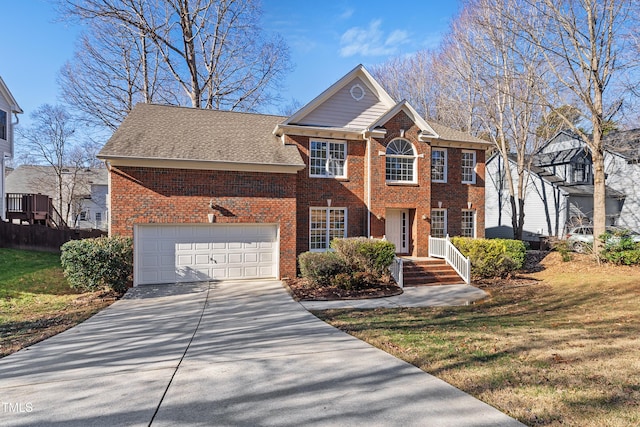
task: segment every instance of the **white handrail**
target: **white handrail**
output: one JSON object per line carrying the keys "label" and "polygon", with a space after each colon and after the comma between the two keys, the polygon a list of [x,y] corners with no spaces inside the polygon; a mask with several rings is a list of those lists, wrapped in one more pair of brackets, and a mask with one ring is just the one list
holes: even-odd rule
{"label": "white handrail", "polygon": [[470,284],[471,263],[469,257],[464,257],[454,245],[450,241],[449,234],[444,238],[436,238],[429,236],[429,256],[432,257],[443,258],[458,274],[465,282],[466,284]]}
{"label": "white handrail", "polygon": [[393,261],[389,268],[392,276],[400,288],[403,288],[403,260],[398,257],[394,257]]}

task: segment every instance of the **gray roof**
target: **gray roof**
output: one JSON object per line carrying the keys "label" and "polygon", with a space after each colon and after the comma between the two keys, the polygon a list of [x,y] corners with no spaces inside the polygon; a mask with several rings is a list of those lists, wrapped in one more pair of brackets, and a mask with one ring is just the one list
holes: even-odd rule
{"label": "gray roof", "polygon": [[184,160],[273,165],[286,165],[305,166],[295,145],[285,145],[272,133],[276,125],[286,118],[279,116],[212,110],[138,103],[99,153],[98,157],[107,159],[115,157],[126,158]]}
{"label": "gray roof", "polygon": [[477,143],[489,145],[493,145],[492,143],[473,136],[471,134],[461,131],[457,130],[430,120],[426,120],[427,122],[440,137],[441,139],[449,141],[455,141]]}
{"label": "gray roof", "polygon": [[[21,165],[7,175],[5,183],[5,193],[45,194],[52,197],[58,192],[56,188],[56,175],[52,166],[32,165]],[[91,193],[91,184],[100,185],[108,185],[108,171],[104,168],[83,168],[78,170],[78,175],[76,193],[90,195]],[[68,174],[71,174],[76,170],[73,168],[65,168]]]}
{"label": "gray roof", "polygon": [[589,158],[589,151],[584,147],[580,148],[574,148],[550,152],[534,154],[534,163],[539,166],[549,166],[569,163],[579,156],[585,158]]}
{"label": "gray roof", "polygon": [[604,137],[604,141],[605,148],[620,155],[628,160],[636,160],[640,159],[640,129],[634,129],[632,130],[611,132]]}

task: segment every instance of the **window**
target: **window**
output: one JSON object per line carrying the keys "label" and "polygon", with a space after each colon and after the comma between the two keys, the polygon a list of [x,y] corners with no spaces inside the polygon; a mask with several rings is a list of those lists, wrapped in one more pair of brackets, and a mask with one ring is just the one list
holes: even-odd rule
{"label": "window", "polygon": [[587,183],[587,184],[591,183],[591,165],[587,163],[586,159],[577,159],[572,165],[572,169],[573,177],[572,182],[575,183]]}
{"label": "window", "polygon": [[82,211],[80,214],[80,221],[86,221],[87,219],[87,213],[86,211]]}
{"label": "window", "polygon": [[99,227],[102,225],[102,213],[100,212],[96,212],[95,214],[95,218],[96,226]]}
{"label": "window", "polygon": [[432,149],[432,163],[431,178],[433,182],[447,182],[447,151],[444,149]]}
{"label": "window", "polygon": [[474,184],[476,180],[475,170],[476,162],[476,155],[475,151],[463,151],[461,160],[462,172],[462,183],[467,183]]}
{"label": "window", "polygon": [[387,182],[395,182],[416,183],[415,165],[417,157],[413,146],[409,141],[402,139],[395,139],[388,144],[386,151],[386,178]]}
{"label": "window", "polygon": [[472,210],[463,210],[462,213],[461,236],[465,237],[475,237],[475,212]]}
{"label": "window", "polygon": [[310,176],[315,177],[331,177],[346,178],[346,152],[347,144],[343,142],[314,140],[310,140]]}
{"label": "window", "polygon": [[334,238],[342,238],[346,237],[346,208],[310,208],[310,251],[325,251],[329,249],[330,245],[330,241]]}
{"label": "window", "polygon": [[4,140],[8,140],[7,132],[8,126],[7,121],[8,115],[6,111],[2,110],[0,110],[0,139]]}
{"label": "window", "polygon": [[433,209],[431,212],[431,237],[441,238],[445,237],[447,233],[446,214],[446,209]]}

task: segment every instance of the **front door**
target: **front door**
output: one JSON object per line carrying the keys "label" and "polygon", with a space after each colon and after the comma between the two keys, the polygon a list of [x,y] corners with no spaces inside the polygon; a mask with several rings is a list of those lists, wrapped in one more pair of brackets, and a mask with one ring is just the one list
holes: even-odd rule
{"label": "front door", "polygon": [[409,211],[405,209],[387,209],[386,214],[385,231],[387,240],[395,244],[396,249],[396,253],[400,253],[404,254],[408,253],[409,229]]}

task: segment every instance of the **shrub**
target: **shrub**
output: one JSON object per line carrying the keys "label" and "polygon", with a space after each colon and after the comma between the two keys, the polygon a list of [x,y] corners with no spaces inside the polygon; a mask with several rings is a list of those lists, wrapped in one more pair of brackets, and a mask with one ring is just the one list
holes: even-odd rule
{"label": "shrub", "polygon": [[70,283],[71,287],[85,291],[92,291],[107,287],[117,292],[125,292],[132,278],[133,266],[133,247],[131,238],[115,236],[117,237],[103,237],[92,239],[73,240],[66,243],[62,246],[61,262],[64,273]]}
{"label": "shrub", "polygon": [[568,262],[572,260],[573,258],[572,254],[571,249],[566,241],[562,240],[563,241],[557,241],[553,243],[552,248],[554,250],[560,253],[562,261],[564,262]]}
{"label": "shrub", "polygon": [[522,241],[505,239],[476,239],[460,237],[454,237],[450,240],[460,251],[463,255],[470,258],[472,276],[476,278],[504,277],[523,267],[526,254],[526,246]]}
{"label": "shrub", "polygon": [[355,290],[369,288],[376,285],[379,282],[371,275],[364,272],[357,272],[353,273],[340,273],[330,279],[330,284],[340,289]]}
{"label": "shrub", "polygon": [[613,238],[609,233],[600,237],[605,242],[605,246],[600,253],[600,258],[605,261],[620,265],[636,265],[640,264],[640,244],[633,241],[630,237],[622,235],[617,235]]}
{"label": "shrub", "polygon": [[347,267],[350,273],[363,272],[380,279],[387,275],[388,269],[392,262],[395,256],[395,246],[390,242],[380,239],[371,239],[363,237],[354,237],[356,238],[333,239],[331,243],[331,247]]}
{"label": "shrub", "polygon": [[306,252],[301,254],[298,259],[299,266],[302,277],[307,278],[314,286],[319,286],[330,282],[331,278],[341,273],[345,273],[347,269],[344,263],[335,253],[329,252]]}

